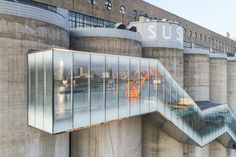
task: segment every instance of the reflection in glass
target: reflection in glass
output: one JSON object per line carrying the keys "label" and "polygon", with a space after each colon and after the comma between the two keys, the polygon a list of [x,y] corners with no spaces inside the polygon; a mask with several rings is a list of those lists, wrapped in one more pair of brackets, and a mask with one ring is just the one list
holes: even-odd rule
{"label": "reflection in glass", "polygon": [[44,129],[51,133],[52,129],[52,100],[53,94],[52,96],[53,90],[53,82],[52,77],[53,73],[52,66],[52,53],[49,51],[48,51],[44,53]]}
{"label": "reflection in glass", "polygon": [[59,132],[67,129],[71,129],[72,127],[72,53],[62,52],[58,53],[56,50],[54,53],[54,126],[54,131]]}
{"label": "reflection in glass", "polygon": [[90,78],[90,55],[88,54],[78,53],[74,53],[74,58],[73,77],[73,86],[74,106],[74,127],[79,127],[83,126],[90,125]]}
{"label": "reflection in glass", "polygon": [[157,96],[158,102],[158,111],[162,114],[164,115],[164,102],[165,104],[164,99],[164,81],[165,83],[164,74],[165,74],[163,65],[158,61],[158,72],[160,75],[162,79],[158,82],[158,86],[157,91],[158,89],[157,93],[158,92]]}
{"label": "reflection in glass", "polygon": [[121,118],[128,117],[129,115],[129,87],[129,58],[125,57],[119,57],[119,88],[119,118]]}
{"label": "reflection in glass", "polygon": [[157,104],[158,106],[157,99],[158,92],[157,89],[158,89],[161,82],[162,78],[159,73],[157,67],[157,62],[153,60],[150,60],[150,87],[149,85],[150,89],[150,111],[154,111],[157,110]]}
{"label": "reflection in glass", "polygon": [[103,55],[98,55],[92,54],[91,57],[91,124],[94,124],[98,123],[106,121],[105,120],[105,75],[106,77],[105,68],[105,56]]}
{"label": "reflection in glass", "polygon": [[44,66],[43,53],[40,52],[35,54],[36,62],[36,110],[35,108],[36,116],[36,126],[39,128],[43,128],[43,111],[44,101],[43,103],[44,97]]}
{"label": "reflection in glass", "polygon": [[107,56],[106,59],[106,71],[105,75],[106,85],[106,121],[118,119],[118,57]]}
{"label": "reflection in glass", "polygon": [[145,59],[141,59],[141,82],[140,80],[141,84],[140,86],[141,88],[141,113],[146,113],[150,111],[149,106],[150,108],[149,103],[150,99],[149,98],[150,95],[149,90],[149,81],[150,77],[151,73],[150,75],[149,64],[149,60]]}
{"label": "reflection in glass", "polygon": [[128,85],[129,91],[127,95],[130,99],[130,116],[140,114],[140,59],[135,59],[131,58],[130,61],[129,81],[129,87]]}
{"label": "reflection in glass", "polygon": [[28,95],[29,93],[28,100],[28,124],[34,126],[35,124],[35,108],[36,98],[36,94],[35,92],[36,88],[35,75],[36,77],[35,71],[36,73],[35,68],[35,54],[29,54],[28,57]]}

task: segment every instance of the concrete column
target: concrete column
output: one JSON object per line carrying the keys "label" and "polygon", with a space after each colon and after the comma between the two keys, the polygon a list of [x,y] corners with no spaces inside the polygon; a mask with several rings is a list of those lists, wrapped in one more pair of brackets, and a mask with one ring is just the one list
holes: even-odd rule
{"label": "concrete column", "polygon": [[188,53],[184,54],[184,88],[189,95],[196,101],[209,101],[209,55],[207,54],[197,54],[197,52],[193,53],[194,54]]}
{"label": "concrete column", "polygon": [[51,47],[68,48],[69,46],[69,38],[68,31],[51,24],[37,20],[18,17],[14,16],[4,15],[0,14],[0,19],[0,92],[0,122],[1,126],[0,133],[0,157],[14,157],[12,156],[20,157],[68,157],[69,153],[68,148],[69,147],[68,142],[68,134],[63,134],[54,136],[27,126],[27,54],[29,49],[38,50],[47,49]]}
{"label": "concrete column", "polygon": [[227,149],[227,157],[235,157],[236,155],[236,150],[232,149]]}
{"label": "concrete column", "polygon": [[93,127],[77,131],[72,132],[72,147],[71,149],[72,153],[72,157],[142,157],[141,143],[142,131],[142,126],[141,117],[134,117],[128,119]]}
{"label": "concrete column", "polygon": [[209,157],[227,157],[227,147],[226,149],[223,145],[216,141],[214,141],[210,143],[209,146]]}
{"label": "concrete column", "polygon": [[228,69],[227,76],[227,96],[228,104],[236,115],[236,58],[232,57],[233,58],[229,57],[228,60],[228,66],[227,71]]}
{"label": "concrete column", "polygon": [[164,132],[156,125],[151,123],[148,119],[148,118],[143,117],[142,120],[142,157],[183,157],[183,148],[182,143],[180,143],[169,136]]}
{"label": "concrete column", "polygon": [[221,54],[212,54],[210,57],[210,102],[214,103],[225,104],[227,103],[227,61],[226,56],[225,54],[219,55]]}
{"label": "concrete column", "polygon": [[143,47],[143,52],[142,56],[145,58],[159,59],[161,62],[171,74],[176,81],[177,81],[179,85],[183,87],[183,50],[170,48],[149,48],[145,47],[144,49]]}
{"label": "concrete column", "polygon": [[209,146],[207,145],[202,148],[194,145],[187,144],[183,144],[184,150],[183,148],[184,152],[184,157],[209,157]]}
{"label": "concrete column", "polygon": [[[192,97],[194,101],[209,101],[209,51],[205,50],[197,49],[192,48],[194,49],[185,49],[184,52],[184,88],[188,94]],[[208,157],[209,155],[209,148],[210,147],[206,146],[203,148],[193,145],[187,144],[183,144],[184,150],[184,157],[203,157],[201,156]]]}

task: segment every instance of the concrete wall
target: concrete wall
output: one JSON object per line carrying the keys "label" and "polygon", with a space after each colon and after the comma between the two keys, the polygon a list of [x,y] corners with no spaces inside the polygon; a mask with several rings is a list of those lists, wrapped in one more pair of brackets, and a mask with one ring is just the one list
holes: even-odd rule
{"label": "concrete wall", "polygon": [[142,55],[144,58],[148,58],[159,59],[161,62],[167,69],[172,75],[175,80],[182,86],[183,86],[183,51],[178,49],[160,48],[143,48],[143,53]]}
{"label": "concrete wall", "polygon": [[133,40],[127,39],[114,38],[106,37],[80,37],[74,38],[76,37],[71,37],[70,42],[70,49],[74,49],[75,50],[91,52],[98,53],[103,53],[110,54],[131,56],[140,57],[142,56],[142,46],[141,42]]}
{"label": "concrete wall", "polygon": [[78,131],[72,132],[72,157],[142,157],[141,141],[142,133],[142,128],[141,117],[139,116],[115,122],[89,128]]}
{"label": "concrete wall", "polygon": [[214,103],[218,103],[223,104],[227,103],[227,59],[225,58],[212,58],[211,56],[210,61],[210,68],[209,72],[210,76],[210,102]]}
{"label": "concrete wall", "polygon": [[0,122],[1,126],[0,133],[0,156],[3,157],[58,157],[68,157],[68,135],[67,133],[59,135],[53,136],[33,128],[27,126],[27,53],[29,49],[42,50],[51,47],[62,47],[67,48],[69,44],[68,36],[68,32],[58,27],[47,23],[24,18],[2,15],[1,13],[0,18],[0,92]]}
{"label": "concrete wall", "polygon": [[228,103],[231,108],[236,115],[236,60],[234,61],[233,59],[232,61],[228,60],[228,64],[227,81],[227,91]]}
{"label": "concrete wall", "polygon": [[209,55],[205,54],[184,54],[184,88],[189,95],[196,101],[209,101]]}

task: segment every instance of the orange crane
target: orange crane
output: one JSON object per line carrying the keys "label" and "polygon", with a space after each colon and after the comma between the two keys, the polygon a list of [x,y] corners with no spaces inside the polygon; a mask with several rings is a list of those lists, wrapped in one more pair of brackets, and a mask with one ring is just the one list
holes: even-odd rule
{"label": "orange crane", "polygon": [[[129,91],[125,93],[125,96],[131,98],[139,98],[140,96],[140,92],[136,85],[136,83],[138,80],[138,79],[136,76],[134,79],[129,81],[127,85],[128,89],[130,89]],[[150,77],[151,74],[152,73],[148,72],[141,81],[141,83],[140,87],[142,88],[146,80]],[[151,70],[155,75],[157,79],[162,80],[163,80],[163,78],[159,72],[154,70],[155,69],[151,69]]]}

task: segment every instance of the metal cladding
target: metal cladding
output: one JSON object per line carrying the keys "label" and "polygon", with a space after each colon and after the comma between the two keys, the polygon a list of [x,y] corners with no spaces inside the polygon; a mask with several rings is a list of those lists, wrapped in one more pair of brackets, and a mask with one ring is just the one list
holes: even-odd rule
{"label": "metal cladding", "polygon": [[54,12],[37,7],[19,3],[12,2],[10,1],[0,0],[0,14],[10,15],[15,16],[32,19],[36,20],[41,21],[55,25],[62,28],[66,30],[69,30],[68,13],[68,11],[63,9],[57,9],[61,11],[55,12]]}
{"label": "metal cladding", "polygon": [[227,104],[227,55],[222,53],[210,53],[210,62],[209,67],[210,65],[209,71],[210,89],[210,102],[214,103]]}
{"label": "metal cladding", "polygon": [[189,48],[185,48],[184,51],[184,88],[193,99],[193,100],[198,101],[209,101],[209,49],[207,50],[199,48],[193,47]]}

